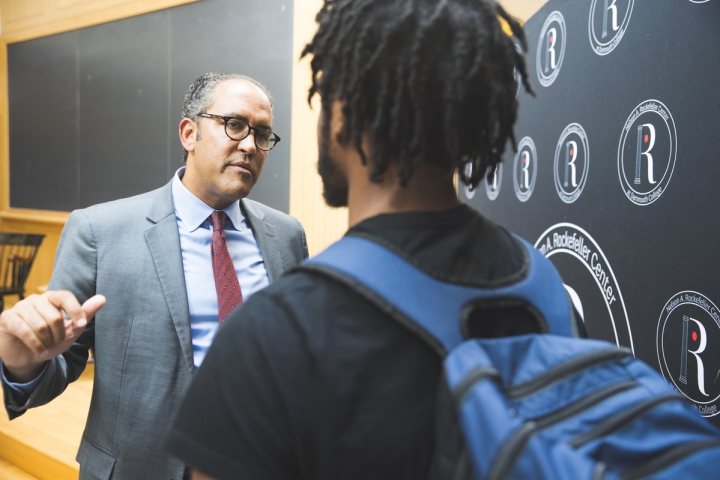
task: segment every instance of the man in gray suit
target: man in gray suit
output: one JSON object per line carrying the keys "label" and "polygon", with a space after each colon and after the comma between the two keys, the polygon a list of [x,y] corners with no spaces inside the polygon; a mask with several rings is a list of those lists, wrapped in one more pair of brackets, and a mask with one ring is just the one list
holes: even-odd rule
{"label": "man in gray suit", "polygon": [[271,98],[263,86],[248,77],[230,74],[206,74],[196,80],[186,95],[179,131],[187,162],[166,186],[145,194],[76,211],[70,215],[60,241],[48,294],[30,297],[0,315],[0,352],[5,406],[11,419],[52,400],[83,372],[91,348],[95,359],[95,381],[89,417],[77,457],[81,479],[182,479],[186,465],[161,451],[158,445],[170,419],[224,317],[250,295],[275,280],[308,255],[303,229],[296,219],[245,198],[259,177],[268,152],[280,139],[272,131]]}

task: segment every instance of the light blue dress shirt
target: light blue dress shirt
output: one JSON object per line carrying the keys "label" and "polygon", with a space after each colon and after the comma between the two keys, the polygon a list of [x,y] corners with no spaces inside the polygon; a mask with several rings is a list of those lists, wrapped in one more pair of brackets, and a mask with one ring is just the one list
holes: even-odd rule
{"label": "light blue dress shirt", "polygon": [[[209,217],[214,210],[190,192],[180,181],[185,171],[183,167],[177,171],[172,183],[172,194],[178,226],[191,325],[194,360],[195,367],[199,367],[218,329],[218,304],[211,259],[211,243],[212,228]],[[257,243],[240,207],[239,200],[222,210],[229,216],[224,225],[227,245],[237,274],[244,300],[254,293],[267,286],[269,282],[263,259]]]}
{"label": "light blue dress shirt", "polygon": [[[217,294],[214,285],[210,247],[212,228],[209,217],[214,210],[190,192],[181,182],[186,167],[181,167],[174,176],[171,187],[179,234],[190,318],[194,361],[195,368],[199,367],[219,327]],[[239,200],[222,210],[229,216],[224,226],[228,248],[237,274],[244,300],[270,283],[259,247],[240,207]],[[13,390],[16,400],[20,403],[24,403],[38,385],[44,369],[36,379],[24,384],[8,382],[0,361],[0,372],[5,383]]]}

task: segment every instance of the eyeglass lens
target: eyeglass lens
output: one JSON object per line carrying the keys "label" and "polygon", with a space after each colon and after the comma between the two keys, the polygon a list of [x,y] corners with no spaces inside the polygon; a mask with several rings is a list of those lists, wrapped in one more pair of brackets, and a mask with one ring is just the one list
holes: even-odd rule
{"label": "eyeglass lens", "polygon": [[[238,141],[246,138],[249,134],[250,128],[248,124],[240,119],[234,118],[230,118],[226,123],[226,133],[231,138]],[[255,129],[255,133],[254,138],[256,146],[262,150],[269,150],[273,148],[277,142],[277,139],[274,133],[265,130]]]}

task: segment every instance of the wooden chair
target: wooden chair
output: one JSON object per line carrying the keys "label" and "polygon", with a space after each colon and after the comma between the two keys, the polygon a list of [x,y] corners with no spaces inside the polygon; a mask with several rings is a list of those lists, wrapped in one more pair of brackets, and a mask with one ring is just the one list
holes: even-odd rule
{"label": "wooden chair", "polygon": [[39,234],[27,234],[0,232],[0,313],[3,309],[3,297],[7,295],[18,295],[21,301],[24,297],[25,284],[38,249],[45,235]]}

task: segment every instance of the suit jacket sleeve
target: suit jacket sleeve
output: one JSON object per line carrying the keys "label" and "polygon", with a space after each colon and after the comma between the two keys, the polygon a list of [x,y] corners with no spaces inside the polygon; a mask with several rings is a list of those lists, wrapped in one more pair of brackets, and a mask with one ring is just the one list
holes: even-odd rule
{"label": "suit jacket sleeve", "polygon": [[[92,227],[83,211],[74,211],[69,217],[62,233],[55,259],[54,270],[48,289],[53,290],[70,290],[81,304],[95,294],[97,253]],[[44,405],[62,393],[68,384],[76,380],[84,370],[87,362],[89,349],[94,346],[94,334],[95,322],[92,318],[85,330],[68,351],[49,361],[36,388],[25,402],[21,404],[14,399],[12,390],[3,382],[3,389],[6,409],[10,419],[20,416],[29,408]]]}
{"label": "suit jacket sleeve", "polygon": [[302,259],[307,259],[309,255],[308,254],[308,247],[306,239],[306,235],[304,231],[304,229],[301,223],[295,217],[291,217],[296,221],[299,231],[301,235],[301,241]]}

